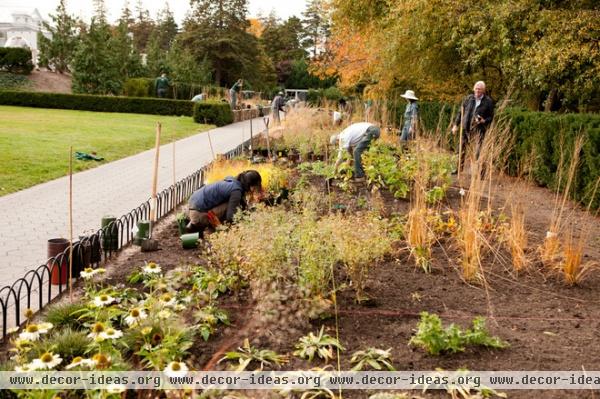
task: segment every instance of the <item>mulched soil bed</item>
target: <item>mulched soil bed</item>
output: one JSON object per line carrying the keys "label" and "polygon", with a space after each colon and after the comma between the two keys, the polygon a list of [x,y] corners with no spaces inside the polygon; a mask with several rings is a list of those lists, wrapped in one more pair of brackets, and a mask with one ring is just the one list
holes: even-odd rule
{"label": "mulched soil bed", "polygon": [[[468,285],[462,281],[458,270],[459,254],[449,237],[447,242],[435,246],[433,252],[433,272],[429,275],[417,269],[406,251],[371,269],[366,292],[375,302],[369,307],[356,305],[353,290],[347,289],[338,295],[340,336],[346,350],[341,359],[342,369],[350,369],[350,353],[368,347],[391,348],[397,370],[423,370],[467,368],[473,370],[597,370],[600,357],[600,278],[597,272],[580,286],[569,288],[556,279],[550,279],[536,271],[525,273],[515,278],[506,265],[502,265],[494,255],[488,253],[485,260],[488,288]],[[511,347],[503,350],[469,349],[463,353],[447,356],[429,356],[422,350],[407,345],[416,327],[421,310],[438,314],[446,325],[452,322],[467,328],[474,317],[481,315],[488,317],[487,325],[491,333],[509,342]],[[256,323],[254,308],[247,291],[237,297],[229,296],[219,300],[218,307],[226,309],[232,321],[231,327],[220,327],[216,335],[205,342],[200,339],[192,350],[192,364],[197,369],[224,369],[224,365],[215,363],[224,353],[241,345],[244,338],[252,338],[258,329],[270,329]],[[182,249],[175,224],[175,217],[171,216],[159,224],[154,236],[159,240],[161,250],[142,254],[137,247],[125,250],[107,266],[109,281],[115,284],[124,282],[127,275],[146,261],[157,262],[166,270],[182,264],[202,264],[201,249],[187,250]],[[528,206],[527,213],[531,246],[538,246],[545,234],[552,209],[551,193],[544,189],[529,187],[518,196]],[[511,398],[590,398],[594,395],[589,391],[507,391]],[[509,199],[507,192],[514,182],[504,178],[499,184],[500,192],[492,204],[496,209],[504,207]],[[393,199],[388,193],[381,193],[388,212],[407,212],[408,201]],[[291,354],[298,337],[287,337],[284,343],[263,346]],[[322,322],[315,322],[304,332],[317,331],[323,322],[330,335],[335,335],[333,318]],[[307,369],[315,365],[294,358],[284,369]],[[446,202],[455,209],[460,200],[458,189],[450,189]],[[593,259],[599,260],[597,241],[592,241],[586,253]],[[338,193],[351,203],[359,195],[369,195],[366,189],[353,194]],[[348,391],[344,398],[365,398],[368,392]],[[592,229],[592,240],[600,238],[600,224],[597,219]],[[414,393],[421,396],[448,397],[440,392]],[[573,204],[573,215],[584,221],[586,216]],[[340,272],[337,277],[340,283],[344,283],[345,276]],[[263,396],[256,391],[248,396]],[[511,259],[508,254],[500,252],[507,259]],[[532,270],[539,270],[538,264]]]}

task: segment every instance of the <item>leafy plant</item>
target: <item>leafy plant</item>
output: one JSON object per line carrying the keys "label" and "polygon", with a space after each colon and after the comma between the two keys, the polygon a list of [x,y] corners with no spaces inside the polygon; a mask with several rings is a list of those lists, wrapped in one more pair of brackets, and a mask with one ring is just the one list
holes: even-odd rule
{"label": "leafy plant", "polygon": [[324,334],[324,326],[322,326],[317,336],[311,332],[306,336],[301,337],[296,347],[295,356],[312,361],[315,355],[318,357],[323,359],[327,362],[334,357],[333,350],[335,348],[343,352],[344,349],[337,339],[326,334]]}
{"label": "leafy plant", "polygon": [[409,344],[418,346],[424,349],[431,355],[438,355],[442,353],[454,353],[464,351],[468,345],[477,346],[482,346],[494,348],[504,348],[510,345],[496,337],[491,337],[485,327],[485,318],[479,316],[473,320],[472,328],[462,331],[456,325],[452,324],[445,328],[443,328],[441,319],[437,315],[426,312],[422,312],[420,321],[417,327],[417,332],[411,339]]}
{"label": "leafy plant", "polygon": [[219,362],[226,360],[237,360],[239,364],[235,371],[244,371],[253,361],[260,364],[259,370],[263,370],[264,366],[270,366],[275,365],[279,366],[287,362],[287,357],[283,355],[280,355],[271,350],[265,349],[258,349],[250,345],[248,338],[244,340],[243,346],[238,348],[238,351],[228,352]]}
{"label": "leafy plant", "polygon": [[84,320],[81,320],[78,313],[83,309],[86,309],[86,305],[82,303],[65,303],[63,304],[58,304],[49,308],[45,316],[46,321],[52,323],[56,328],[65,327],[69,327],[72,329],[80,329],[83,325]]}
{"label": "leafy plant", "polygon": [[195,313],[194,316],[195,320],[199,323],[198,327],[201,335],[206,342],[212,334],[213,334],[218,323],[221,323],[226,325],[230,325],[229,319],[227,313],[213,306],[206,306]]}
{"label": "leafy plant", "polygon": [[350,370],[355,371],[361,371],[367,366],[369,366],[376,370],[381,370],[385,367],[388,371],[396,371],[392,364],[391,353],[391,348],[384,350],[370,347],[370,348],[353,353],[350,362],[356,365]]}

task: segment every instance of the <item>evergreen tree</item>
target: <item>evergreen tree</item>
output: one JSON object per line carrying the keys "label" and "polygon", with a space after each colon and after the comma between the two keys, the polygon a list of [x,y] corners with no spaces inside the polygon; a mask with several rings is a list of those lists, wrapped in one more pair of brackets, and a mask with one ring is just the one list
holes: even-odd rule
{"label": "evergreen tree", "polygon": [[60,73],[69,71],[69,65],[72,59],[77,42],[76,29],[76,20],[66,12],[65,0],[60,0],[59,4],[54,15],[50,15],[52,22],[52,26],[46,22],[42,24],[44,29],[51,33],[52,37],[50,40],[40,33],[38,33],[38,44],[40,52],[39,59],[39,65],[52,68]]}
{"label": "evergreen tree", "polygon": [[147,52],[147,47],[150,36],[154,30],[155,24],[151,18],[148,10],[143,8],[142,1],[138,0],[136,6],[136,10],[135,21],[131,28],[133,35],[134,44],[138,52],[142,53]]}
{"label": "evergreen tree", "polygon": [[110,48],[112,42],[110,28],[107,23],[93,17],[88,30],[82,32],[75,52],[72,64],[73,70],[73,77],[72,90],[76,93],[101,94],[119,94],[121,89],[124,77],[121,74],[119,64],[116,59]]}
{"label": "evergreen tree", "polygon": [[198,61],[206,56],[212,66],[216,83],[220,85],[228,86],[245,74],[251,72],[257,59],[258,53],[256,38],[246,31],[250,23],[246,20],[247,0],[192,0],[193,11],[184,23],[184,32],[181,39],[184,45],[193,51]]}
{"label": "evergreen tree", "polygon": [[159,42],[160,40],[160,45],[163,50],[168,50],[171,46],[178,32],[178,27],[176,21],[175,21],[173,12],[169,9],[168,2],[164,9],[158,13],[157,17],[155,30],[158,32]]}
{"label": "evergreen tree", "polygon": [[193,54],[189,49],[184,47],[179,41],[175,41],[172,46],[167,55],[167,64],[170,71],[171,77],[174,82],[195,85],[207,85],[211,83],[211,69],[210,64],[206,58],[199,63],[196,60]]}
{"label": "evergreen tree", "polygon": [[133,45],[132,35],[128,28],[128,19],[126,13],[123,13],[118,25],[115,29],[110,42],[111,55],[118,66],[121,76],[125,79],[132,77],[144,76],[145,69],[142,63],[141,57]]}
{"label": "evergreen tree", "polygon": [[304,27],[304,37],[303,44],[304,48],[312,50],[312,56],[317,57],[320,51],[324,51],[326,42],[330,34],[330,26],[329,17],[324,5],[324,0],[308,0],[306,9],[303,13],[304,18],[302,22]]}
{"label": "evergreen tree", "polygon": [[149,76],[156,77],[163,73],[169,73],[169,69],[167,61],[167,52],[161,46],[160,38],[158,32],[154,31],[151,35],[148,41],[147,46],[147,52],[146,65]]}

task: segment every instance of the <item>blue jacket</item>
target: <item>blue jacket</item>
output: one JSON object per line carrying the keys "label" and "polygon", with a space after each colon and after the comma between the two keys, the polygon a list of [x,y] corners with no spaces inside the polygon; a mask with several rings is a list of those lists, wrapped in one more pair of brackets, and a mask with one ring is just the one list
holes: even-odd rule
{"label": "blue jacket", "polygon": [[229,202],[232,197],[235,197],[237,203],[231,204],[228,208],[226,219],[231,220],[236,209],[240,204],[240,199],[243,198],[244,192],[241,182],[230,176],[221,181],[206,185],[193,193],[189,201],[189,209],[196,210],[202,212],[207,212],[217,206]]}

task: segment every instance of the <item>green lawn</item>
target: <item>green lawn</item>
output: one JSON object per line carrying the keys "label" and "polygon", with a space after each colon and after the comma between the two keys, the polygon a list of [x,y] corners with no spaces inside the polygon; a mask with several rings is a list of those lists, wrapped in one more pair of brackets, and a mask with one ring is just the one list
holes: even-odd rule
{"label": "green lawn", "polygon": [[160,122],[162,126],[161,144],[163,144],[209,129],[207,125],[196,124],[191,117],[91,112],[87,111],[57,110],[6,106],[0,106],[0,196],[66,175],[68,171],[68,161],[69,147],[73,145],[73,152],[77,151],[89,153],[95,151],[97,155],[106,158],[102,162],[73,160],[74,171],[79,171],[95,167],[154,147],[156,122]]}

